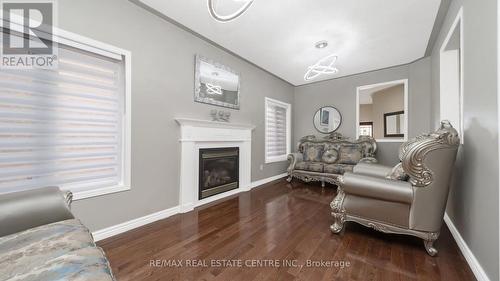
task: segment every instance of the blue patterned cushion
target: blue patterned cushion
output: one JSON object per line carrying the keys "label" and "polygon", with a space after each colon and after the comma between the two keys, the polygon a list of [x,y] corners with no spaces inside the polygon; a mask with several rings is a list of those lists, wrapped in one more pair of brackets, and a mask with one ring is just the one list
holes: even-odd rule
{"label": "blue patterned cushion", "polygon": [[41,226],[0,238],[0,276],[8,280],[110,280],[114,280],[108,263],[101,249],[96,247],[88,230],[77,219],[72,219]]}
{"label": "blue patterned cushion", "polygon": [[308,162],[310,161],[317,162],[321,161],[322,155],[323,155],[324,147],[322,144],[315,144],[307,143],[304,145],[303,156],[303,160]]}
{"label": "blue patterned cushion", "polygon": [[362,153],[362,149],[360,145],[355,144],[353,145],[344,145],[340,148],[339,153],[340,154],[338,163],[341,164],[347,164],[354,165],[358,163],[363,156]]}

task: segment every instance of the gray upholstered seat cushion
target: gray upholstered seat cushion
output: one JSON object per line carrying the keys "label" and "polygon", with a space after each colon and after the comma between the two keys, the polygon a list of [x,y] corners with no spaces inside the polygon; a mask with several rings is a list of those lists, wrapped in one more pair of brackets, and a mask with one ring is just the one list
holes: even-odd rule
{"label": "gray upholstered seat cushion", "polygon": [[341,164],[325,164],[324,167],[324,171],[325,173],[338,174],[343,174],[346,172],[352,172],[354,167],[353,165]]}
{"label": "gray upholstered seat cushion", "polygon": [[315,172],[322,173],[324,170],[324,164],[320,162],[315,162],[305,161],[301,161],[303,162],[298,162],[295,167],[297,170],[301,170]]}
{"label": "gray upholstered seat cushion", "polygon": [[354,166],[353,171],[356,174],[360,174],[377,177],[384,178],[390,173],[393,168],[394,167],[379,164],[365,163],[359,163]]}
{"label": "gray upholstered seat cushion", "polygon": [[0,238],[0,276],[5,280],[94,280],[114,280],[108,263],[101,249],[96,247],[88,230],[77,219],[70,219],[33,228],[17,233],[6,236]]}
{"label": "gray upholstered seat cushion", "polygon": [[375,198],[381,200],[411,204],[413,200],[413,189],[410,183],[404,181],[388,180],[390,179],[372,177],[359,174],[346,173],[343,177],[343,188],[346,193],[358,196]]}

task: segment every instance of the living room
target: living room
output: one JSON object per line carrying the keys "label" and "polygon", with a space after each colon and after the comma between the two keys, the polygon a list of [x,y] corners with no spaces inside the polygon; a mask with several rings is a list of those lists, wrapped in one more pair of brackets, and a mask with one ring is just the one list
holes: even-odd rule
{"label": "living room", "polygon": [[[0,280],[499,280],[499,101],[498,97],[499,27],[499,4],[494,0],[312,1],[209,0],[205,1],[108,0],[1,1],[3,23],[0,78]],[[23,47],[36,41],[36,47]]]}

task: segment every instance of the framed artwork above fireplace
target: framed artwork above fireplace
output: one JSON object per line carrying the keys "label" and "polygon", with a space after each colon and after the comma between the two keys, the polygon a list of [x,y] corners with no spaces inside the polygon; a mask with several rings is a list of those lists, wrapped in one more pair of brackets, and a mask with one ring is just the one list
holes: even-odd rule
{"label": "framed artwork above fireplace", "polygon": [[240,109],[240,101],[239,97],[240,91],[240,77],[239,73],[224,65],[213,61],[197,54],[196,59],[195,82],[195,92],[194,101],[224,107],[235,109]]}

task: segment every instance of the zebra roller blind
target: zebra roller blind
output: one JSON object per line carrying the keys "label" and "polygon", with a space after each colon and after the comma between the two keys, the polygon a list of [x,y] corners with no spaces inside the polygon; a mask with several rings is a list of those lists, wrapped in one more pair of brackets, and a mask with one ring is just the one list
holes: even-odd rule
{"label": "zebra roller blind", "polygon": [[123,157],[123,143],[125,107],[125,79],[124,60],[110,58],[59,43],[58,48],[58,68],[53,70],[36,69],[28,70],[0,70],[0,193],[15,191],[52,185],[75,192],[120,185],[123,181],[124,166]]}
{"label": "zebra roller blind", "polygon": [[265,128],[265,157],[267,163],[272,162],[282,161],[286,160],[287,155],[290,151],[290,105],[273,99],[266,98],[265,103]]}

